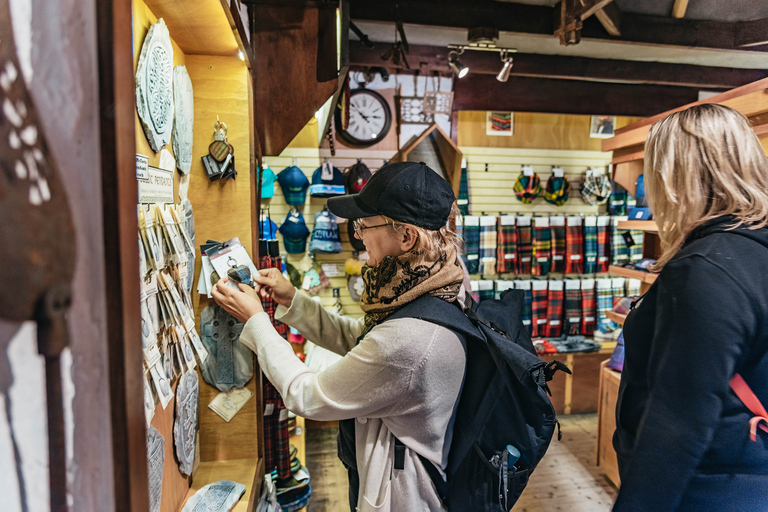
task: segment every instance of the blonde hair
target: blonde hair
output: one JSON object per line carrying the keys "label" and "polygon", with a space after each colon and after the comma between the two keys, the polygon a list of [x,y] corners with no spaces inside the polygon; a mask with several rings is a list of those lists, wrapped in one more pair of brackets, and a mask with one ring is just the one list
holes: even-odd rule
{"label": "blonde hair", "polygon": [[[410,227],[416,231],[418,235],[417,240],[412,250],[418,254],[423,254],[428,260],[437,260],[439,255],[448,244],[453,244],[460,254],[463,249],[463,242],[456,232],[451,222],[437,230],[431,230],[410,224],[404,223],[382,215],[386,223],[391,224],[392,228],[396,233],[406,227]],[[454,201],[449,218],[455,220],[460,213],[459,208]]]}
{"label": "blonde hair", "polygon": [[647,137],[645,148],[644,176],[649,204],[658,225],[662,251],[656,265],[659,270],[674,256],[694,229],[712,219],[726,215],[734,216],[736,221],[729,229],[746,224],[751,230],[768,226],[768,160],[757,137],[745,117],[731,108],[716,104],[702,104],[672,114],[653,125]]}

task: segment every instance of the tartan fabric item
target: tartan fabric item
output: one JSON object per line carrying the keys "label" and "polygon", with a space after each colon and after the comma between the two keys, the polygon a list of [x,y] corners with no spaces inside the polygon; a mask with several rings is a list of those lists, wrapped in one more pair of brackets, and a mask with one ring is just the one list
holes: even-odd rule
{"label": "tartan fabric item", "polygon": [[283,479],[290,478],[290,449],[287,416],[285,421],[280,421],[280,411],[285,409],[283,401],[276,389],[268,380],[264,378],[263,393],[263,398],[266,411],[271,411],[270,415],[265,414],[263,418],[264,426],[265,471],[270,472],[276,469],[278,478]]}
{"label": "tartan fabric item", "polygon": [[596,308],[595,281],[592,279],[586,279],[581,281],[581,298],[582,320],[582,325],[581,334],[587,336],[592,336],[595,330],[597,313]]}
{"label": "tartan fabric item", "polygon": [[562,206],[568,200],[570,185],[568,179],[564,176],[556,178],[554,174],[548,179],[544,193],[544,198],[546,202],[558,206]]}
{"label": "tartan fabric item", "polygon": [[479,280],[478,283],[478,292],[479,301],[487,300],[491,300],[495,298],[494,293],[494,282],[490,280]]}
{"label": "tartan fabric item", "polygon": [[569,335],[575,335],[580,334],[581,330],[582,310],[581,285],[580,281],[566,281],[564,296],[564,334]]}
{"label": "tartan fabric item", "polygon": [[468,168],[466,160],[462,160],[462,165],[459,192],[457,203],[462,215],[469,215],[469,198],[468,175]]}
{"label": "tartan fabric item", "polygon": [[568,217],[566,231],[566,260],[565,273],[583,273],[583,254],[582,219],[579,217]]}
{"label": "tartan fabric item", "polygon": [[566,238],[565,217],[560,216],[550,217],[551,245],[551,272],[558,273],[563,273],[565,269],[566,243]]}
{"label": "tartan fabric item", "polygon": [[464,223],[463,233],[465,245],[465,262],[469,274],[477,274],[479,270],[479,252],[480,234],[479,217],[473,216],[465,216]]}
{"label": "tartan fabric item", "polygon": [[629,278],[631,279],[627,279],[627,285],[626,296],[628,297],[641,296],[641,282],[639,279],[635,279]]}
{"label": "tartan fabric item", "polygon": [[598,250],[596,217],[586,217],[584,220],[584,227],[583,231],[584,235],[584,273],[595,273],[597,270],[597,266]]}
{"label": "tartan fabric item", "polygon": [[622,265],[628,262],[629,258],[629,252],[622,234],[627,231],[617,228],[619,220],[626,220],[626,217],[612,217],[611,252],[611,260],[613,265]]}
{"label": "tartan fabric item", "polygon": [[526,176],[522,171],[514,184],[513,188],[517,198],[519,200],[525,204],[531,203],[541,192],[541,186],[539,178],[535,173],[531,176]]}
{"label": "tartan fabric item", "polygon": [[[274,310],[270,317],[270,319],[275,327],[276,331],[280,334],[286,339],[289,331],[289,326],[286,324],[278,321],[274,319]],[[272,260],[273,267],[271,268],[276,268],[282,270],[282,257],[273,257]],[[275,309],[276,309],[276,304],[274,305]]]}
{"label": "tartan fabric item", "polygon": [[551,234],[547,219],[546,225],[542,225],[544,219],[534,219],[533,238],[533,266],[532,273],[535,275],[544,276],[548,275],[551,261]]}
{"label": "tartan fabric item", "polygon": [[518,217],[517,229],[518,271],[519,274],[530,274],[532,270],[532,228],[530,224],[531,217]]}
{"label": "tartan fabric item", "polygon": [[612,292],[611,301],[611,309],[613,309],[614,297],[622,298],[626,296],[626,278],[613,278],[611,281],[611,288]]}
{"label": "tartan fabric item", "polygon": [[497,263],[496,270],[497,274],[508,273],[516,273],[517,269],[517,235],[514,216],[503,216],[497,218],[497,252],[496,259]]}
{"label": "tartan fabric item", "polygon": [[595,272],[598,273],[602,273],[607,272],[610,264],[610,259],[611,253],[609,239],[609,231],[610,217],[606,216],[600,216],[597,220],[597,231],[596,235],[597,239],[597,264]]}
{"label": "tartan fabric item", "polygon": [[494,297],[496,299],[500,299],[502,293],[509,289],[513,289],[515,285],[515,281],[505,280],[496,280],[494,283],[494,290],[495,288]]}
{"label": "tartan fabric item", "polygon": [[604,333],[613,332],[618,326],[606,316],[607,312],[612,310],[613,296],[613,292],[611,279],[597,279],[596,293],[597,299],[597,329]]}
{"label": "tartan fabric item", "polygon": [[530,281],[515,281],[515,288],[524,290],[524,298],[522,314],[522,320],[523,324],[528,330],[530,335],[532,331],[532,298],[531,285]]}
{"label": "tartan fabric item", "polygon": [[562,336],[562,328],[564,293],[562,281],[550,281],[547,299],[547,322],[544,327],[543,336],[554,338]]}
{"label": "tartan fabric item", "polygon": [[580,191],[584,202],[590,205],[598,205],[604,203],[609,199],[611,192],[611,187],[609,178],[601,173],[597,174],[592,171],[588,171],[587,175],[581,186]]}
{"label": "tartan fabric item", "polygon": [[494,274],[496,269],[496,245],[497,241],[496,222],[496,218],[491,216],[480,216],[479,241],[480,274]]}
{"label": "tartan fabric item", "polygon": [[630,261],[635,262],[640,261],[643,257],[643,251],[644,235],[643,231],[639,230],[631,230],[630,233],[635,243],[636,244],[628,249],[628,253]]}
{"label": "tartan fabric item", "polygon": [[532,316],[532,331],[531,335],[534,337],[539,337],[543,335],[548,320],[547,313],[547,281],[532,281],[532,300],[531,304]]}
{"label": "tartan fabric item", "polygon": [[611,190],[608,208],[608,212],[613,215],[617,215],[622,216],[627,214],[627,202],[628,192],[622,186],[615,182],[611,182]]}

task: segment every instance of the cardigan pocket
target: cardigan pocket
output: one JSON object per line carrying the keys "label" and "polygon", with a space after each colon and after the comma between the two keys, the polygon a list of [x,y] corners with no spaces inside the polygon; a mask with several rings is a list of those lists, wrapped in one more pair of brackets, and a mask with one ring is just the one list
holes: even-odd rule
{"label": "cardigan pocket", "polygon": [[364,495],[359,508],[360,512],[377,511],[389,511],[391,508],[391,501],[392,479],[386,485],[386,489],[384,498],[380,504],[374,504]]}

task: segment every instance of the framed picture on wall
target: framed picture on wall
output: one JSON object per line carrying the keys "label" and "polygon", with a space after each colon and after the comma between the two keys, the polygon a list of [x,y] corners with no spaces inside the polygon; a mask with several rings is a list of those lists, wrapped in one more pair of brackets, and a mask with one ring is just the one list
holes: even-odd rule
{"label": "framed picture on wall", "polygon": [[486,134],[493,136],[513,136],[513,112],[506,112],[486,111]]}
{"label": "framed picture on wall", "polygon": [[590,138],[608,138],[613,137],[616,123],[616,116],[591,116],[590,131]]}

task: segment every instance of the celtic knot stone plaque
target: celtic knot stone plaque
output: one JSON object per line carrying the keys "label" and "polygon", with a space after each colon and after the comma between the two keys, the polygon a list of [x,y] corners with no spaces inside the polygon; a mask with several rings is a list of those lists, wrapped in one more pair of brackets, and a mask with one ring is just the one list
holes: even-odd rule
{"label": "celtic knot stone plaque", "polygon": [[174,116],[173,77],[173,50],[168,30],[163,18],[151,26],[145,38],[140,55],[136,73],[136,90],[137,108],[141,124],[147,137],[149,144],[153,151],[158,152],[170,141]]}
{"label": "celtic knot stone plaque", "polygon": [[172,144],[178,170],[183,174],[189,174],[192,160],[193,127],[194,121],[194,100],[191,80],[187,72],[186,66],[175,66],[173,73],[174,109],[175,114],[173,131]]}
{"label": "celtic knot stone plaque", "polygon": [[159,512],[160,508],[163,476],[164,452],[165,440],[157,429],[150,425],[147,431],[147,443],[148,457],[150,512]]}
{"label": "celtic knot stone plaque", "polygon": [[179,378],[176,394],[176,416],[173,429],[175,450],[181,473],[191,476],[195,452],[195,440],[198,416],[199,386],[198,376],[196,370],[189,370]]}

